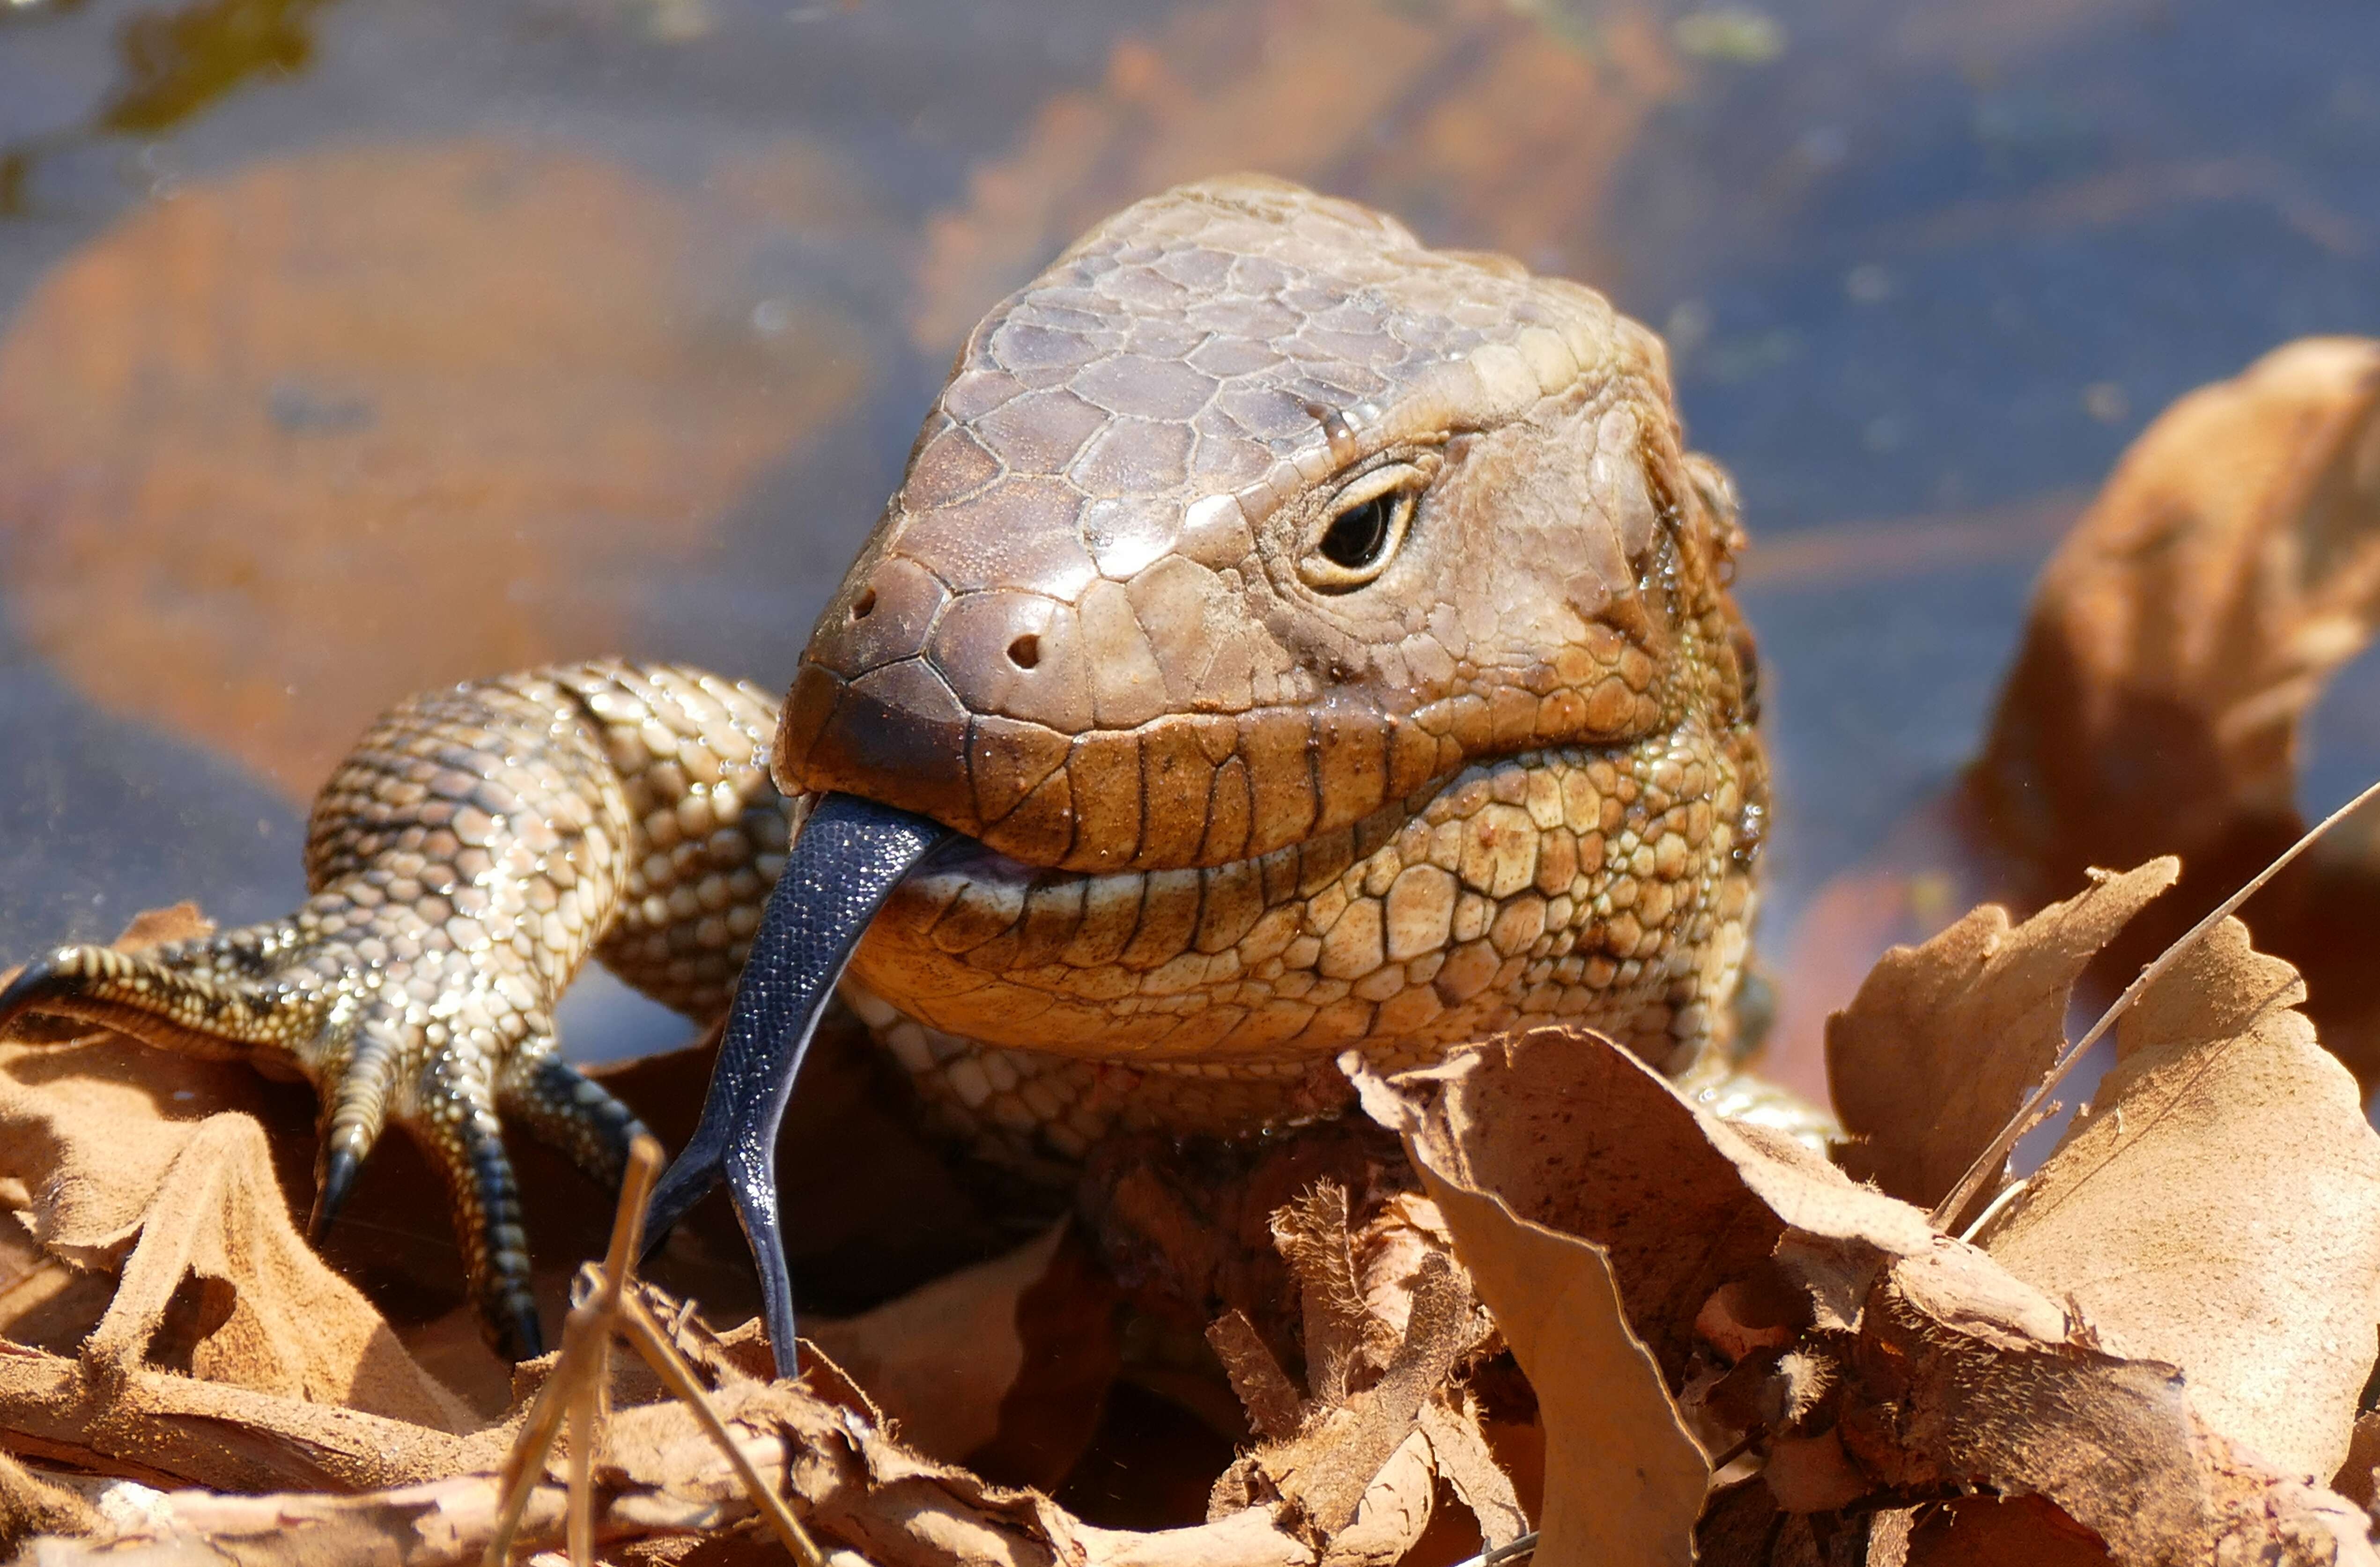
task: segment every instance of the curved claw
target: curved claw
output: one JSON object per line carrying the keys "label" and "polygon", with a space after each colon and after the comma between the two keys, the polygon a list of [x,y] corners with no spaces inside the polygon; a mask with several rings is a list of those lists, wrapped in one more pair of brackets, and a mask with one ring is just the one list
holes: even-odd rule
{"label": "curved claw", "polygon": [[363,1161],[346,1147],[326,1147],[318,1176],[316,1193],[308,1225],[308,1239],[319,1246],[349,1195]]}
{"label": "curved claw", "polygon": [[16,979],[0,991],[0,1037],[5,1037],[36,1014],[41,1002],[50,998],[60,988],[55,956],[27,964]]}
{"label": "curved claw", "polygon": [[0,1036],[56,1043],[100,1027],[113,1028],[164,1048],[202,1055],[229,1056],[244,1054],[242,1047],[273,1043],[268,1006],[249,983],[190,963],[187,954],[202,951],[212,955],[224,944],[217,940],[131,952],[90,945],[59,947],[30,963],[0,994]]}
{"label": "curved claw", "polygon": [[699,1123],[686,1146],[662,1178],[649,1207],[648,1255],[671,1226],[724,1175],[759,1271],[768,1332],[780,1376],[797,1370],[791,1285],[783,1242],[774,1166],[775,1137],[798,1069],[834,984],[881,902],[918,860],[953,834],[929,819],[855,796],[828,793],[809,812],[770,899],[740,981]]}

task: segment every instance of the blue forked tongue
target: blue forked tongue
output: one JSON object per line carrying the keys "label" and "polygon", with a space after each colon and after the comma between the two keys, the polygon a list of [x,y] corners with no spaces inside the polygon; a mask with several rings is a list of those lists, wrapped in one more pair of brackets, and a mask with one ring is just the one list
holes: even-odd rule
{"label": "blue forked tongue", "polygon": [[681,1217],[723,1176],[759,1270],[767,1330],[780,1377],[797,1372],[795,1315],[780,1218],[775,1165],[776,1134],[799,1068],[832,988],[884,898],[918,860],[953,833],[929,819],[845,793],[820,797],[807,817],[768,903],[737,988],[698,1124],[687,1145],[663,1175],[649,1205],[649,1253]]}

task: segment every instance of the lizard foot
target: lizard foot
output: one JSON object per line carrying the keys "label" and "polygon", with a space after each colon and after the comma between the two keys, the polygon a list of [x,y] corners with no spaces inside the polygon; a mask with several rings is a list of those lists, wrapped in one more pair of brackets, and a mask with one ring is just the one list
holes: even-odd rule
{"label": "lizard foot", "polygon": [[388,910],[368,918],[344,898],[320,898],[292,919],[131,954],[100,946],[63,946],[32,964],[0,994],[0,1037],[55,1042],[108,1027],[161,1048],[217,1058],[242,1058],[310,1079],[322,1104],[310,1232],[317,1239],[335,1216],[382,1129],[393,1122],[413,1138],[443,1175],[466,1258],[470,1296],[492,1346],[515,1360],[542,1353],[518,1188],[501,1135],[504,1122],[527,1129],[606,1187],[616,1187],[640,1123],[617,1099],[560,1060],[543,1007],[515,1006],[504,976],[463,952],[429,950],[418,922]]}

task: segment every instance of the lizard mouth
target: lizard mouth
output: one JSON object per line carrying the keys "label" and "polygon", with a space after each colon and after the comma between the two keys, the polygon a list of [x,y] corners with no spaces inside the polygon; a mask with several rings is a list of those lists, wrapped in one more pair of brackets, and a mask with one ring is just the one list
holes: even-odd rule
{"label": "lizard mouth", "polygon": [[722,1177],[757,1261],[770,1337],[780,1376],[796,1375],[796,1342],[788,1269],[781,1237],[774,1153],[778,1127],[801,1064],[829,996],[885,898],[919,861],[956,834],[938,822],[855,795],[829,792],[810,809],[768,903],[736,991],[698,1126],[653,1193],[649,1212],[654,1243]]}

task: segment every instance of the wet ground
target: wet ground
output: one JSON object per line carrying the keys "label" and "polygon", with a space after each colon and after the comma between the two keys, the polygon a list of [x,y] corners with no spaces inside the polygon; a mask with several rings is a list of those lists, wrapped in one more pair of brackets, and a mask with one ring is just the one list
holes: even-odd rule
{"label": "wet ground", "polygon": [[[541,660],[613,651],[692,659],[782,684],[816,611],[892,487],[924,404],[966,325],[1093,218],[1182,177],[1255,166],[1391,208],[1436,243],[1500,248],[1595,283],[1670,336],[1693,436],[1735,471],[1760,548],[1743,591],[1763,642],[1781,790],[1767,939],[1966,756],[2016,636],[2031,574],[2126,440],[2170,398],[2303,332],[2380,332],[2380,10],[2357,1],[1779,0],[1757,8],[1600,0],[523,0],[502,6],[222,0],[185,6],[0,0],[0,967],[42,941],[112,934],[134,910],[193,895],[226,921],[269,916],[299,897],[304,802],[371,714],[412,688]],[[2355,670],[2324,705],[2306,803],[2326,806],[2380,769],[2380,678]],[[580,1055],[674,1043],[679,1027],[612,986],[574,1001],[565,1025]]]}

